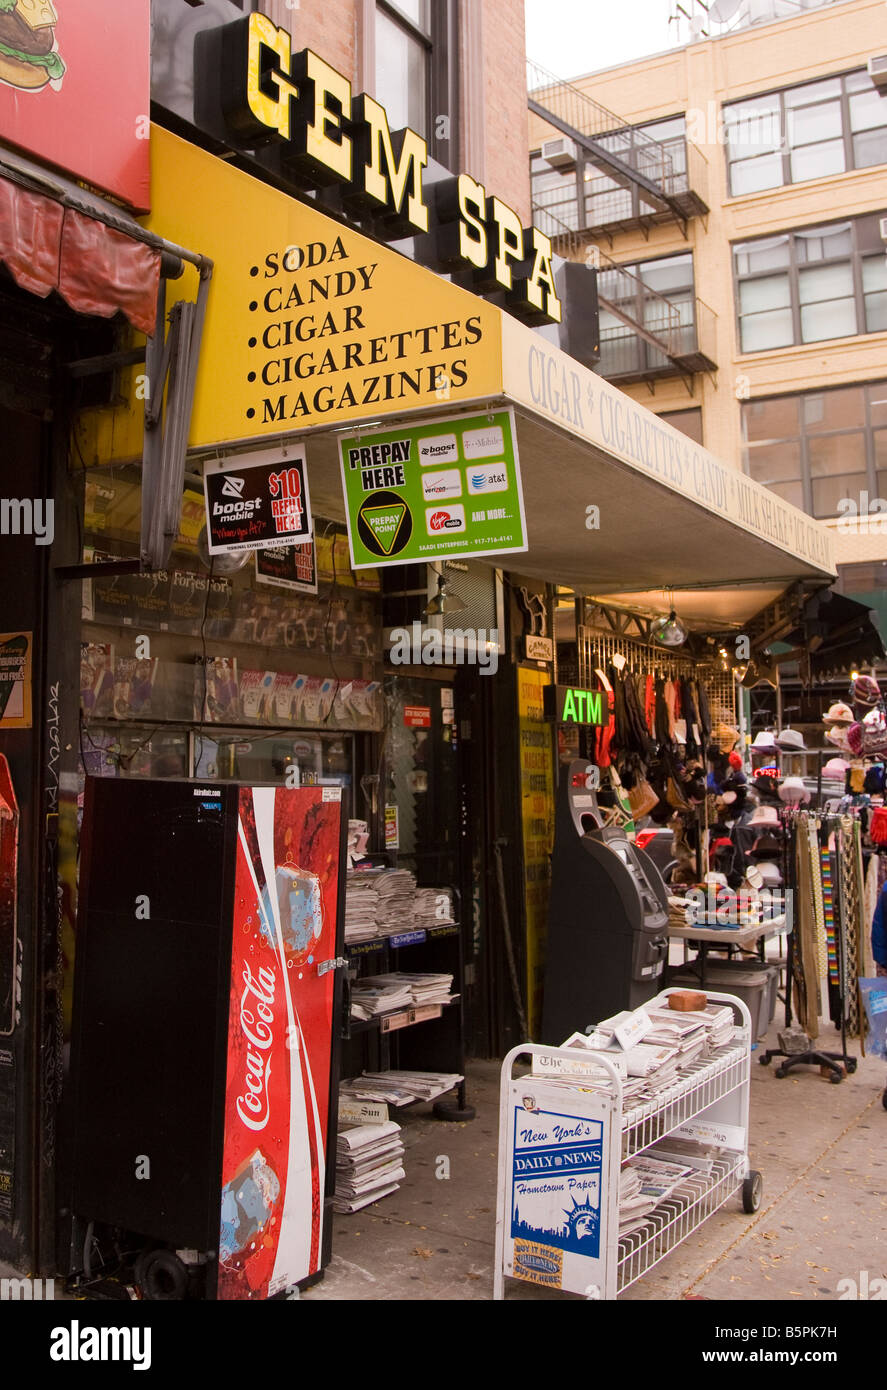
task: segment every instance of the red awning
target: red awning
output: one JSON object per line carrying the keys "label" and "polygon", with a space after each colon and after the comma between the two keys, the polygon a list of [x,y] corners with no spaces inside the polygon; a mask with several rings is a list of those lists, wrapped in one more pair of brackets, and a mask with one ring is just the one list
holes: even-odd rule
{"label": "red awning", "polygon": [[154,333],[161,257],[159,252],[102,222],[7,180],[0,178],[0,258],[22,288],[43,298],[56,289],[76,312],[105,318],[121,311],[133,326],[149,336]]}

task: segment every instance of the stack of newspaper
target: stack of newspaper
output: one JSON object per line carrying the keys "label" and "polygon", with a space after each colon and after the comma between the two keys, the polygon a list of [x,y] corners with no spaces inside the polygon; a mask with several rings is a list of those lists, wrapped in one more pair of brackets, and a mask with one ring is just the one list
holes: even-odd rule
{"label": "stack of newspaper", "polygon": [[454,923],[452,899],[452,890],[444,888],[417,888],[415,892],[414,909],[415,925],[417,929],[426,929]]}
{"label": "stack of newspaper", "polygon": [[351,1002],[351,1018],[364,1020],[397,1010],[411,1007],[413,1002],[412,993],[409,985],[394,975],[382,975],[358,980],[352,985]]}
{"label": "stack of newspaper", "polygon": [[620,1236],[644,1226],[647,1215],[662,1201],[686,1178],[693,1174],[694,1169],[679,1162],[668,1161],[645,1152],[632,1157],[623,1167],[620,1180],[619,1219]]}
{"label": "stack of newspaper", "polygon": [[648,1007],[646,1011],[654,1026],[644,1037],[646,1043],[674,1046],[678,1049],[677,1066],[682,1071],[705,1052],[709,1031],[696,1015],[671,1010]]}
{"label": "stack of newspaper", "polygon": [[453,997],[451,991],[453,979],[452,973],[416,973],[398,972],[383,978],[399,981],[410,990],[412,1006],[427,1004],[448,1003]]}
{"label": "stack of newspaper", "polygon": [[722,1154],[724,1148],[717,1144],[673,1135],[669,1135],[657,1142],[649,1151],[650,1156],[672,1163],[684,1164],[689,1172],[700,1173],[706,1176],[711,1174],[714,1163]]}
{"label": "stack of newspaper", "polygon": [[400,1126],[392,1120],[377,1124],[362,1125],[340,1131],[337,1140],[336,1171],[336,1186],[333,1205],[336,1212],[354,1212],[396,1191],[405,1174],[402,1164],[404,1148],[400,1135]]}
{"label": "stack of newspaper", "polygon": [[415,927],[414,917],[415,881],[414,875],[407,870],[397,869],[386,869],[377,877],[376,884],[378,903],[376,917],[376,934],[382,936],[412,931]]}
{"label": "stack of newspaper", "polygon": [[377,886],[381,871],[357,870],[346,873],[345,928],[344,934],[346,943],[357,942],[374,938],[377,934],[378,893]]}
{"label": "stack of newspaper", "polygon": [[732,1040],[735,1023],[733,1009],[729,1004],[709,1003],[704,1010],[684,1013],[683,1017],[688,1020],[699,1020],[706,1029],[709,1047],[714,1049],[725,1045]]}
{"label": "stack of newspaper", "polygon": [[384,1101],[399,1107],[418,1101],[431,1101],[451,1090],[463,1080],[462,1074],[428,1073],[413,1071],[387,1071],[376,1073],[365,1072],[361,1076],[342,1082],[339,1088],[339,1097]]}

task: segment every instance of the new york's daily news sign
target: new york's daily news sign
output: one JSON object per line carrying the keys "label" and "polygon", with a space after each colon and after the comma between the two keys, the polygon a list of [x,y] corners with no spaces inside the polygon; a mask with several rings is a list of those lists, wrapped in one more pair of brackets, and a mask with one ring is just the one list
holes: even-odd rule
{"label": "new york's daily news sign", "polygon": [[408,128],[392,137],[384,108],[366,94],[353,97],[350,82],[309,48],[293,54],[290,34],[262,14],[254,13],[223,28],[220,76],[224,119],[234,139],[244,142],[270,139],[283,144],[286,165],[312,186],[340,185],[345,209],[358,217],[383,216],[385,239],[433,234],[432,268],[471,272],[471,288],[480,293],[505,291],[508,311],[530,322],[560,322],[563,312],[555,290],[550,239],[534,227],[524,229],[516,212],[465,173],[434,185],[433,228],[421,174],[428,162],[427,141]]}

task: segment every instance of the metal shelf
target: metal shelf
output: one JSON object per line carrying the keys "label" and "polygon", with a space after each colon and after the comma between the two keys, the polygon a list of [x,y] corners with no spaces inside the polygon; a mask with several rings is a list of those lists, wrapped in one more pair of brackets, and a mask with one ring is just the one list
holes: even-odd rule
{"label": "metal shelf", "polygon": [[661,1261],[733,1195],[743,1183],[746,1164],[745,1155],[737,1153],[714,1160],[706,1190],[694,1197],[690,1194],[680,1194],[679,1189],[657,1206],[647,1217],[645,1226],[621,1238],[618,1243],[617,1268],[617,1291],[622,1292]]}
{"label": "metal shelf", "polygon": [[655,1101],[628,1109],[623,1114],[622,1159],[642,1151],[680,1125],[691,1119],[725,1096],[747,1083],[749,1075],[749,1039],[714,1050],[713,1056],[692,1063],[679,1082],[661,1094]]}

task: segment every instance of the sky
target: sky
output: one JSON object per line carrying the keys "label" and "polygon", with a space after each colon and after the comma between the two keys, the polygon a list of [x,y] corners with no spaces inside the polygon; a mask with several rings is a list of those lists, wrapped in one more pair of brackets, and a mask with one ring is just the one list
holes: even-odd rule
{"label": "sky", "polygon": [[675,0],[525,0],[527,56],[555,75],[566,78],[608,67],[672,47],[676,41],[676,25],[667,23]]}

